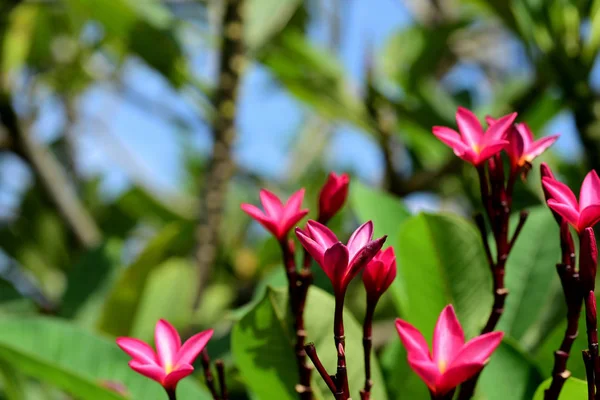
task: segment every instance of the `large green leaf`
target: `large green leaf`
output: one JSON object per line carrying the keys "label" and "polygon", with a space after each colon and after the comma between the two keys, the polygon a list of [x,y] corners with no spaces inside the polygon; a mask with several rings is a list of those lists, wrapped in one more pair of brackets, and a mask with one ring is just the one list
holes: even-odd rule
{"label": "large green leaf", "polygon": [[504,341],[492,356],[489,363],[482,372],[477,389],[477,398],[481,400],[527,400],[531,399],[537,387],[542,380],[542,377],[532,361],[514,345],[509,341]]}
{"label": "large green leaf", "polygon": [[397,279],[401,280],[405,291],[402,307],[404,318],[416,326],[427,338],[431,339],[435,324],[442,309],[449,304],[453,304],[459,319],[468,335],[472,336],[479,332],[488,316],[492,305],[491,278],[479,235],[475,227],[461,218],[451,215],[421,214],[406,221],[401,227],[397,255],[400,266]]}
{"label": "large green leaf", "polygon": [[287,25],[302,3],[300,0],[250,0],[246,8],[247,12],[244,28],[245,28],[244,39],[249,49],[253,52],[260,52],[263,47],[269,44],[271,38],[276,35]]}
{"label": "large green leaf", "polygon": [[[552,297],[552,287],[560,284],[554,267],[560,258],[560,248],[558,238],[558,226],[546,207],[539,207],[532,210],[526,223],[515,245],[510,254],[507,265],[505,283],[509,291],[506,301],[505,309],[497,328],[519,341],[531,326],[533,330],[532,324],[537,321],[547,303]],[[513,227],[516,221],[512,219]]]}
{"label": "large green leaf", "polygon": [[187,231],[188,226],[182,223],[173,223],[164,227],[146,246],[133,263],[123,270],[107,299],[102,311],[99,323],[100,330],[116,335],[128,335],[133,327],[136,312],[141,300],[146,281],[154,269],[170,256],[175,254],[186,245],[181,242],[187,242],[191,237]]}
{"label": "large green leaf", "polygon": [[[569,378],[565,383],[560,393],[559,400],[578,400],[587,398],[587,382],[579,379],[573,378]],[[535,393],[533,400],[544,400],[544,391],[549,387],[551,383],[551,379],[548,379],[541,384]]]}
{"label": "large green leaf", "polygon": [[[262,301],[237,322],[232,333],[232,351],[237,365],[249,388],[260,399],[296,399],[297,395],[294,391],[294,387],[297,383],[297,374],[295,370],[295,358],[293,350],[293,332],[290,322],[286,291],[268,289]],[[332,296],[313,286],[309,291],[305,313],[307,340],[315,343],[320,358],[326,368],[333,373],[336,363],[336,355],[333,343],[333,320],[334,300]],[[349,367],[349,380],[353,393],[357,395],[364,380],[362,344],[362,328],[349,312],[345,312],[344,316],[346,339],[346,355]],[[373,379],[375,383],[373,390],[373,397],[382,400],[387,399],[380,371],[375,359],[373,359]],[[316,399],[329,399],[331,394],[316,372],[312,374]]]}
{"label": "large green leaf", "polygon": [[[128,366],[128,356],[119,349],[115,343],[62,321],[54,319],[37,317],[38,318],[0,319],[0,360],[6,362],[12,367],[27,375],[52,384],[83,400],[120,400],[124,397],[106,388],[106,382],[112,382],[124,384],[132,399],[161,400],[166,396],[158,384],[130,370]],[[198,399],[210,399],[206,392],[194,383],[191,378],[181,383],[178,390],[181,398]]]}

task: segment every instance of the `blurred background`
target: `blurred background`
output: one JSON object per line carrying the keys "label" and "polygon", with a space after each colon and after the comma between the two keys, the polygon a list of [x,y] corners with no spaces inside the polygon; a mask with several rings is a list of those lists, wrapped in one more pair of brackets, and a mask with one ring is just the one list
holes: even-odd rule
{"label": "blurred background", "polygon": [[[376,191],[403,198],[407,211],[444,210],[468,216],[479,206],[476,174],[430,133],[433,125],[455,126],[454,114],[459,104],[472,109],[482,118],[517,111],[537,136],[560,132],[561,139],[543,157],[566,183],[577,189],[586,171],[600,168],[600,69],[597,56],[600,45],[600,0],[243,0],[113,0],[0,0],[0,314],[24,316],[46,313],[107,336],[130,335],[150,340],[156,318],[165,317],[186,333],[213,326],[218,332],[210,352],[229,360],[230,317],[270,282],[283,283],[277,243],[239,209],[240,202],[258,203],[258,189],[266,187],[284,198],[302,186],[307,188],[305,204],[315,216],[317,194],[329,171],[346,172],[353,176],[350,204],[331,224],[345,238],[369,212],[360,203]],[[43,384],[23,378],[28,385],[15,389],[5,382],[1,398],[62,398]],[[525,184],[518,186],[516,209],[540,204],[537,163]],[[382,344],[394,333],[388,320],[399,314],[392,304],[381,306]],[[20,372],[0,363],[4,376],[17,376]],[[360,317],[363,297],[350,304]],[[329,290],[327,281],[317,278],[317,285]],[[236,370],[230,368],[235,393]]]}

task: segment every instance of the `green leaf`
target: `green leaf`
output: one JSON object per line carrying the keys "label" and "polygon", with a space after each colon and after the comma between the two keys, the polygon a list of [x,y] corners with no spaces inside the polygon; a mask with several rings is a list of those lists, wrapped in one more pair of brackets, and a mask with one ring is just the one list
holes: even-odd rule
{"label": "green leaf", "polygon": [[[555,266],[560,257],[560,252],[558,228],[554,219],[546,207],[538,207],[531,210],[529,217],[508,259],[505,278],[505,284],[509,291],[506,302],[504,311],[497,328],[517,340],[521,340],[529,328],[539,319],[545,306],[552,297],[553,292],[551,289],[559,284]],[[512,219],[512,226],[516,226],[516,219]]]}
{"label": "green leaf", "polygon": [[183,328],[189,325],[192,314],[194,296],[197,284],[196,270],[187,259],[169,259],[151,272],[147,280],[134,321],[131,335],[145,341],[151,341],[154,335],[154,324],[161,318],[166,319],[177,328]]}
{"label": "green leaf", "polygon": [[394,332],[394,336],[382,352],[380,359],[381,366],[388,392],[388,397],[392,399],[400,399],[404,398],[411,399],[427,399],[429,392],[426,386],[418,375],[415,374],[408,364],[406,351],[398,337]]}
{"label": "green leaf", "polygon": [[270,42],[271,38],[279,33],[288,23],[303,3],[299,0],[249,0],[247,7],[246,23],[244,25],[245,30],[244,34],[244,38],[249,49],[254,52],[260,52],[262,48]]}
{"label": "green leaf", "polygon": [[23,3],[16,6],[9,15],[8,25],[3,38],[2,61],[1,69],[5,74],[21,71],[24,67],[31,49],[32,41],[36,27],[36,22],[40,8],[35,5]]}
{"label": "green leaf", "polygon": [[401,280],[405,293],[403,297],[403,316],[420,330],[431,341],[435,324],[442,309],[452,303],[468,337],[477,334],[484,324],[492,305],[491,277],[478,232],[473,225],[458,217],[450,215],[421,214],[408,220],[401,226],[397,256],[400,266],[397,280]]}
{"label": "green leaf", "polygon": [[[31,377],[50,383],[83,400],[122,400],[126,398],[104,387],[108,381],[124,384],[132,399],[162,400],[165,394],[157,383],[139,375],[130,369],[127,364],[129,357],[118,348],[114,342],[95,335],[87,331],[56,319],[37,317],[38,318],[0,319],[0,360],[7,362],[10,366]],[[181,398],[198,399],[210,399],[205,391],[189,380],[182,381],[178,389]]]}
{"label": "green leaf", "polygon": [[[268,289],[262,301],[235,324],[232,334],[232,350],[235,361],[250,390],[260,399],[296,399],[297,395],[294,390],[297,380],[293,347],[294,336],[288,309],[286,290]],[[334,299],[330,294],[312,286],[309,291],[305,313],[307,340],[315,343],[320,358],[327,370],[333,373],[336,363],[336,354],[333,343],[333,321]],[[349,367],[349,379],[351,391],[357,394],[364,380],[362,341],[362,327],[347,310],[344,315],[346,339],[346,355]],[[372,372],[375,385],[373,389],[373,398],[383,400],[387,399],[381,373],[375,359],[372,360]],[[313,388],[316,399],[328,399],[332,396],[321,379],[315,371],[313,377]]]}
{"label": "green leaf", "polygon": [[532,361],[514,345],[509,341],[505,340],[493,354],[488,364],[484,369],[482,373],[477,387],[478,399],[484,400],[528,400],[532,398],[536,388],[543,379]]}
{"label": "green leaf", "polygon": [[192,236],[187,232],[188,226],[182,223],[173,223],[164,227],[146,246],[133,263],[123,270],[107,299],[102,311],[98,327],[105,332],[115,335],[128,335],[132,329],[137,309],[140,303],[146,282],[152,271],[156,268],[165,260],[182,248],[187,246],[181,242],[188,242]]}
{"label": "green leaf", "polygon": [[[399,251],[398,242],[398,235],[401,224],[410,217],[410,214],[400,199],[387,193],[368,187],[358,181],[354,181],[350,186],[350,204],[359,221],[364,222],[372,219],[374,227],[374,237],[380,237],[387,234],[386,246],[393,246],[397,255]],[[400,312],[403,302],[402,298],[405,293],[401,280],[396,279],[389,291],[397,311]]]}
{"label": "green leaf", "polygon": [[[569,378],[565,383],[560,393],[559,400],[578,400],[587,398],[587,382],[574,378]],[[551,383],[551,379],[548,379],[541,384],[538,388],[534,395],[533,400],[544,400],[544,391],[549,387]]]}

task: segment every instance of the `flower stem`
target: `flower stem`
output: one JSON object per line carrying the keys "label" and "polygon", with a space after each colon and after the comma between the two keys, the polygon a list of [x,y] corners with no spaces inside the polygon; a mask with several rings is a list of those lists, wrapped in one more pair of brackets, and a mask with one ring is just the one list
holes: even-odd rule
{"label": "flower stem", "polygon": [[305,349],[306,353],[311,360],[315,367],[330,390],[334,396],[336,393],[336,386],[331,376],[327,372],[320,360],[316,351],[316,349],[313,343],[305,344]]}
{"label": "flower stem", "polygon": [[349,388],[347,376],[345,352],[345,338],[343,316],[345,293],[336,294],[334,324],[334,340],[337,351],[337,357],[336,388],[337,388],[336,397],[340,399],[345,400],[349,398]]}
{"label": "flower stem", "polygon": [[217,360],[215,363],[217,370],[218,374],[218,378],[221,391],[221,399],[224,400],[228,400],[228,392],[226,384],[225,371],[224,364],[223,360]]}
{"label": "flower stem", "polygon": [[588,387],[588,400],[594,400],[595,395],[594,376],[594,369],[593,360],[589,350],[583,350],[582,353],[583,358],[586,371],[586,376]]}
{"label": "flower stem", "polygon": [[280,241],[280,245],[288,282],[288,291],[291,313],[294,317],[294,330],[296,334],[295,351],[297,365],[299,377],[299,382],[296,386],[296,390],[301,400],[312,400],[311,377],[312,368],[307,364],[305,346],[306,332],[304,326],[304,311],[308,290],[312,282],[312,273],[310,269],[310,258],[305,251],[303,269],[298,273],[293,251],[286,237]]}
{"label": "flower stem", "polygon": [[176,400],[176,390],[173,388],[168,388],[170,389],[165,388],[166,394],[167,392],[168,398],[170,400]]}
{"label": "flower stem", "polygon": [[374,311],[377,303],[376,301],[371,301],[367,300],[367,304],[366,313],[363,324],[363,345],[364,355],[365,377],[365,382],[363,390],[360,393],[362,400],[370,400],[370,391],[373,385],[371,378],[371,360],[372,338],[372,324]]}
{"label": "flower stem", "polygon": [[201,362],[204,374],[206,384],[212,396],[213,400],[220,400],[219,396],[216,389],[215,384],[214,378],[211,372],[211,365],[210,358],[206,349],[201,352]]}

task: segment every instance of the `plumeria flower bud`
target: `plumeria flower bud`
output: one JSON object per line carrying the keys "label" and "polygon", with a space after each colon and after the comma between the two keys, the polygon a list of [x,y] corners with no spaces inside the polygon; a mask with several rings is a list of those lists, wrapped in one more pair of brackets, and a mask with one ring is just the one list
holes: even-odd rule
{"label": "plumeria flower bud", "polygon": [[408,363],[415,372],[425,383],[435,396],[442,396],[447,394],[482,370],[491,355],[500,344],[503,337],[503,332],[492,332],[481,335],[465,343],[464,333],[452,306],[448,304],[440,315],[434,331],[433,344],[433,349],[431,353],[428,345],[423,336],[414,326],[400,319],[396,319],[396,327],[401,340],[407,351]]}
{"label": "plumeria flower bud", "polygon": [[191,337],[182,346],[180,337],[174,327],[166,321],[161,319],[157,322],[155,330],[155,340],[156,352],[147,344],[138,339],[127,337],[120,337],[116,339],[117,345],[133,359],[128,364],[133,370],[161,384],[166,390],[174,390],[179,381],[192,373],[194,369],[192,365],[195,359],[204,348],[213,334],[213,330],[204,331]]}
{"label": "plumeria flower bud", "polygon": [[321,267],[330,279],[332,283],[336,297],[343,296],[349,283],[371,260],[381,248],[386,240],[385,236],[376,240],[372,240],[373,230],[373,223],[369,221],[359,227],[351,236],[346,245],[342,244],[331,230],[322,224],[310,219],[307,224],[306,232],[296,227],[296,234],[300,242],[313,258]]}
{"label": "plumeria flower bud", "polygon": [[598,253],[594,232],[592,228],[586,228],[580,236],[579,276],[583,287],[586,291],[593,291],[595,287],[595,282],[597,269]]}
{"label": "plumeria flower bud", "polygon": [[509,114],[497,120],[484,132],[482,126],[476,116],[470,111],[462,107],[459,107],[456,114],[456,119],[460,134],[451,128],[440,126],[433,126],[433,134],[448,146],[453,149],[455,154],[459,157],[475,166],[479,166],[491,157],[504,149],[509,143],[506,136],[517,115],[516,113]]}
{"label": "plumeria flower bud", "polygon": [[379,251],[367,265],[364,270],[362,277],[369,302],[377,302],[381,296],[389,287],[393,282],[397,273],[396,262],[396,258],[392,247],[388,247],[385,251]]}
{"label": "plumeria flower bud", "polygon": [[257,207],[253,205],[245,203],[241,205],[241,209],[261,224],[279,240],[281,240],[286,237],[291,229],[308,213],[309,209],[301,209],[304,196],[305,190],[301,189],[295,193],[290,197],[285,205],[281,201],[276,195],[265,189],[260,190],[260,197],[264,212]]}
{"label": "plumeria flower bud", "polygon": [[590,171],[586,176],[580,190],[579,201],[568,186],[550,177],[546,177],[542,178],[543,187],[547,196],[547,204],[551,209],[571,224],[577,231],[580,235],[587,227],[593,227],[600,219],[600,179],[595,171]]}
{"label": "plumeria flower bud", "polygon": [[349,176],[345,174],[338,175],[332,171],[321,190],[319,198],[319,221],[326,224],[343,206],[348,196]]}

